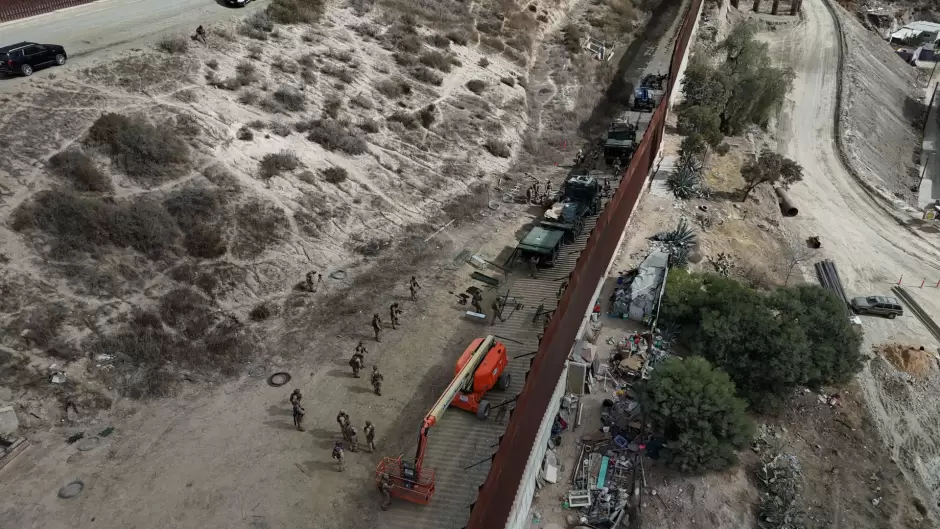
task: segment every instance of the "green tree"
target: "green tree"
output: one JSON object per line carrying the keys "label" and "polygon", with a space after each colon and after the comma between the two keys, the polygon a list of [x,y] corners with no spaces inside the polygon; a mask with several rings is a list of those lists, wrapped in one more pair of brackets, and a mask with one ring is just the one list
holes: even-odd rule
{"label": "green tree", "polygon": [[704,358],[694,356],[685,359],[671,358],[662,363],[655,371],[642,390],[643,403],[655,429],[663,435],[667,442],[666,458],[670,464],[684,472],[697,472],[726,469],[737,461],[736,452],[745,446],[753,436],[754,426],[746,414],[746,402],[736,396],[734,384],[725,372],[715,368]]}
{"label": "green tree", "polygon": [[752,190],[760,184],[767,183],[787,188],[794,183],[801,181],[803,177],[803,169],[798,163],[775,152],[765,148],[758,158],[745,164],[740,171],[745,181],[743,192],[742,201],[746,200]]}
{"label": "green tree", "polygon": [[683,105],[679,110],[677,117],[677,131],[684,136],[689,136],[697,133],[705,143],[712,148],[716,147],[725,139],[720,129],[721,123],[721,118],[716,108],[712,106],[699,105],[689,106]]}

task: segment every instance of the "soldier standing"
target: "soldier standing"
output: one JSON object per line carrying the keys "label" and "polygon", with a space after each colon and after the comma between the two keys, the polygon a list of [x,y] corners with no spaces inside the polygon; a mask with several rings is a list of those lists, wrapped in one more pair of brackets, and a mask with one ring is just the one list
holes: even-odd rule
{"label": "soldier standing", "polygon": [[371,421],[367,420],[363,429],[364,435],[365,433],[366,442],[370,452],[375,452],[375,445],[374,441],[375,435],[375,428]]}
{"label": "soldier standing", "polygon": [[484,314],[481,304],[482,300],[483,300],[482,295],[479,290],[475,290],[472,295],[471,303],[473,306],[475,311],[480,314]]}
{"label": "soldier standing", "polygon": [[381,389],[382,383],[384,379],[383,375],[379,371],[377,365],[373,365],[371,378],[371,382],[374,388],[375,394],[381,396]]}
{"label": "soldier standing", "polygon": [[336,419],[340,427],[345,439],[346,426],[350,423],[350,419],[348,415],[345,410],[340,410],[339,414],[337,415]]}
{"label": "soldier standing", "polygon": [[302,426],[302,422],[304,414],[304,409],[301,407],[299,399],[293,402],[292,407],[293,421],[296,428],[300,431],[304,431],[304,428]]}
{"label": "soldier standing", "polygon": [[368,352],[364,346],[364,342],[360,340],[356,348],[355,352],[363,356]]}
{"label": "soldier standing", "polygon": [[416,280],[415,276],[412,276],[409,284],[409,288],[412,301],[417,301],[417,290],[421,289],[421,287]]}
{"label": "soldier standing", "polygon": [[299,404],[302,398],[302,395],[299,389],[294,389],[291,394],[289,398],[290,405]]}
{"label": "soldier standing", "polygon": [[532,278],[537,278],[538,272],[538,257],[532,256],[529,260],[530,273]]}
{"label": "soldier standing", "polygon": [[531,187],[529,187],[526,191],[526,203],[530,205],[533,201],[533,191]]}
{"label": "soldier standing", "polygon": [[493,315],[491,325],[494,325],[498,317],[501,322],[506,320],[502,316],[502,312],[505,305],[501,297],[497,297],[490,306],[493,310]]}
{"label": "soldier standing", "polygon": [[342,441],[335,441],[332,451],[332,458],[337,461],[338,470],[341,472],[344,470],[344,453]]}
{"label": "soldier standing", "polygon": [[395,302],[390,306],[390,317],[392,329],[395,330],[400,323],[399,320],[398,315],[402,313],[402,311],[399,307],[399,303]]}
{"label": "soldier standing", "polygon": [[358,441],[356,429],[350,424],[347,429],[347,437],[350,444],[350,449],[353,453],[358,451]]}
{"label": "soldier standing", "polygon": [[387,472],[382,473],[379,483],[379,489],[383,497],[381,505],[382,511],[387,510],[391,502],[391,496],[390,492],[393,485],[391,478]]}
{"label": "soldier standing", "polygon": [[551,199],[552,191],[552,183],[548,180],[546,183],[546,196]]}
{"label": "soldier standing", "polygon": [[382,328],[382,323],[378,314],[374,313],[371,325],[375,335],[375,339],[378,343],[380,340],[380,335]]}
{"label": "soldier standing", "polygon": [[357,351],[352,357],[349,362],[352,369],[353,375],[356,378],[360,378],[359,372],[364,366],[364,361],[363,356],[361,352]]}
{"label": "soldier standing", "polygon": [[306,275],[306,284],[308,292],[314,292],[315,288],[314,277],[316,273],[315,271],[309,271]]}

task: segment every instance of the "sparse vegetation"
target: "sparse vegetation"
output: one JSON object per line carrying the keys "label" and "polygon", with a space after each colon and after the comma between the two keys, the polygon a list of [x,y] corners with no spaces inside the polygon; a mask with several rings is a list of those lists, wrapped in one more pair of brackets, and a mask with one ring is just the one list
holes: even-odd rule
{"label": "sparse vegetation", "polygon": [[251,320],[256,321],[261,321],[266,319],[270,317],[274,312],[271,304],[264,302],[257,305],[249,312],[249,316]]}
{"label": "sparse vegetation", "polygon": [[54,173],[68,181],[77,191],[104,192],[113,192],[113,186],[111,180],[101,172],[90,158],[78,149],[71,149],[57,153],[49,159],[50,166]]}
{"label": "sparse vegetation", "polygon": [[423,127],[428,128],[434,123],[436,114],[436,106],[432,104],[425,107],[420,111],[419,110],[418,116]]}
{"label": "sparse vegetation", "polygon": [[264,156],[260,163],[260,176],[264,179],[269,179],[285,171],[292,171],[300,166],[300,162],[296,154],[290,151],[284,150],[277,153],[269,153]]}
{"label": "sparse vegetation", "polygon": [[485,89],[486,85],[482,80],[478,80],[474,79],[467,82],[466,85],[467,89],[476,94],[481,94]]}
{"label": "sparse vegetation", "polygon": [[219,257],[225,254],[227,250],[227,245],[221,234],[220,222],[225,204],[225,196],[222,191],[199,188],[186,188],[173,192],[164,202],[165,208],[174,219],[184,235],[184,246],[189,254],[194,257],[210,259]]}
{"label": "sparse vegetation", "polygon": [[749,161],[741,168],[741,174],[745,181],[743,192],[742,201],[746,200],[751,191],[760,184],[766,183],[786,188],[793,184],[802,180],[803,174],[803,169],[798,163],[775,152],[765,148],[756,160]]}
{"label": "sparse vegetation", "polygon": [[293,74],[298,72],[299,68],[297,63],[289,59],[279,56],[271,63],[271,68],[288,74]]}
{"label": "sparse vegetation", "polygon": [[489,66],[490,62],[486,56],[484,56],[479,59],[478,64],[481,68],[486,68]]}
{"label": "sparse vegetation", "polygon": [[455,44],[465,46],[469,43],[470,37],[467,32],[460,30],[455,30],[447,33],[446,37]]}
{"label": "sparse vegetation", "polygon": [[401,111],[397,111],[386,118],[388,122],[394,122],[401,123],[405,129],[412,130],[419,128],[419,119],[415,114]]}
{"label": "sparse vegetation", "polygon": [[286,24],[299,24],[303,23],[312,24],[318,22],[324,13],[325,5],[325,0],[272,0],[266,9],[267,15],[276,22]]}
{"label": "sparse vegetation", "polygon": [[426,67],[422,66],[416,66],[408,70],[409,75],[410,75],[417,80],[430,85],[439,86],[443,84],[443,77]]}
{"label": "sparse vegetation", "polygon": [[324,180],[332,184],[337,185],[347,180],[348,178],[348,173],[345,168],[333,166],[321,171],[323,175]]}
{"label": "sparse vegetation", "polygon": [[359,128],[368,133],[375,133],[379,132],[380,128],[379,124],[376,120],[369,118],[363,120],[358,124]]}
{"label": "sparse vegetation", "polygon": [[247,89],[240,92],[238,97],[238,101],[243,104],[248,105],[256,104],[260,97],[256,90]]}
{"label": "sparse vegetation", "polygon": [[254,44],[247,47],[247,50],[250,58],[254,60],[260,60],[263,55],[263,49],[260,45]]}
{"label": "sparse vegetation", "polygon": [[420,62],[424,65],[446,73],[450,72],[453,66],[451,57],[443,53],[431,50],[433,51],[428,51],[421,55]]}
{"label": "sparse vegetation", "polygon": [[323,111],[324,115],[332,119],[337,119],[339,115],[339,111],[343,106],[343,99],[336,95],[329,95],[324,102],[324,106]]}
{"label": "sparse vegetation", "polygon": [[429,44],[435,47],[445,49],[449,48],[451,41],[445,35],[435,34],[431,35],[426,39]]}
{"label": "sparse vegetation", "polygon": [[[274,30],[274,24],[272,20],[263,13],[257,13],[242,20],[238,27],[238,32],[243,35],[253,39],[264,41],[268,39],[268,35]],[[260,47],[258,47],[259,51],[260,54]]]}
{"label": "sparse vegetation", "polygon": [[563,28],[563,43],[570,54],[578,53],[581,49],[581,39],[584,37],[582,28],[574,23],[570,23]]}
{"label": "sparse vegetation", "polygon": [[509,158],[511,155],[511,148],[504,142],[491,137],[485,142],[484,147],[488,152],[494,156],[505,158]]}
{"label": "sparse vegetation", "polygon": [[303,93],[289,87],[283,86],[277,89],[272,95],[272,100],[285,110],[295,112],[303,111],[306,108],[305,97]]}
{"label": "sparse vegetation", "polygon": [[158,42],[158,49],[164,52],[172,54],[185,54],[188,50],[189,43],[185,36],[179,35],[168,35],[161,38]]}
{"label": "sparse vegetation", "polygon": [[644,408],[657,432],[664,436],[668,445],[664,455],[669,464],[681,471],[696,473],[711,470],[722,470],[734,465],[737,460],[736,452],[747,446],[755,431],[754,425],[746,414],[746,402],[736,396],[735,386],[726,373],[714,367],[704,358],[694,356],[683,359],[674,357],[666,360],[654,371],[649,381],[642,387],[642,400]]}
{"label": "sparse vegetation", "polygon": [[111,248],[132,248],[146,255],[156,257],[173,245],[179,234],[172,217],[157,202],[144,198],[133,201],[118,201],[78,196],[71,193],[54,190],[40,191],[28,202],[22,204],[13,213],[12,228],[23,233],[34,229],[49,236],[50,250],[57,257],[69,257],[79,253],[99,254],[103,250]]}
{"label": "sparse vegetation", "polygon": [[506,76],[508,77],[501,77],[500,82],[510,87],[514,87],[516,83],[515,78]]}
{"label": "sparse vegetation", "polygon": [[180,90],[174,93],[173,97],[179,101],[186,103],[192,103],[198,100],[198,96],[194,90],[187,89],[183,90]]}
{"label": "sparse vegetation", "polygon": [[206,61],[205,63],[208,68],[212,70],[217,70],[219,66],[218,60],[217,60],[213,58]]}
{"label": "sparse vegetation", "polygon": [[233,238],[232,253],[237,257],[243,259],[255,258],[268,248],[282,241],[289,227],[289,223],[284,211],[270,204],[257,199],[251,199],[235,209],[234,215],[238,236]]}
{"label": "sparse vegetation", "polygon": [[237,136],[238,139],[244,141],[249,141],[253,140],[254,136],[253,132],[249,127],[244,126],[239,129]]}
{"label": "sparse vegetation", "polygon": [[339,151],[352,155],[362,154],[367,151],[367,144],[345,121],[329,120],[316,120],[301,127],[301,132],[309,131],[307,139],[319,144],[328,150]]}
{"label": "sparse vegetation", "polygon": [[172,127],[165,122],[154,126],[141,117],[107,113],[99,117],[90,128],[86,143],[93,146],[105,148],[111,156],[112,163],[132,177],[146,181],[160,182],[171,178],[189,164],[189,148]]}
{"label": "sparse vegetation", "polygon": [[386,79],[379,82],[376,86],[377,91],[390,99],[396,99],[404,95],[405,96],[410,95],[412,91],[411,85],[405,80],[400,78],[394,79]]}

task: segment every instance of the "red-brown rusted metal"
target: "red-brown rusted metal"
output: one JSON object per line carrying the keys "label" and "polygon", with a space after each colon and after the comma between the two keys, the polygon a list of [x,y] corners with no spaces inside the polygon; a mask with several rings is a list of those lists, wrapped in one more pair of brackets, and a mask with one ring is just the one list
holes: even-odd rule
{"label": "red-brown rusted metal", "polygon": [[[90,3],[95,0],[2,0],[0,3],[0,22],[6,22],[38,15],[61,9]],[[3,43],[6,44],[15,44],[13,43]]]}

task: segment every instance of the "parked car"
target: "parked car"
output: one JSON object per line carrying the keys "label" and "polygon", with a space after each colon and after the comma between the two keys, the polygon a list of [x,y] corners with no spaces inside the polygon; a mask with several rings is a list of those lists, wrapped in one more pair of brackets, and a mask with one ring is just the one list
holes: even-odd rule
{"label": "parked car", "polygon": [[241,7],[246,5],[252,0],[226,0],[226,3],[231,6]]}
{"label": "parked car", "polygon": [[866,297],[858,297],[851,300],[852,310],[858,314],[871,314],[885,316],[892,319],[899,315],[903,315],[903,308],[896,298],[879,296],[870,296]]}
{"label": "parked car", "polygon": [[0,47],[0,73],[31,75],[37,68],[50,65],[64,65],[67,59],[67,54],[63,46],[51,44],[40,44],[29,42],[22,42],[14,45]]}

